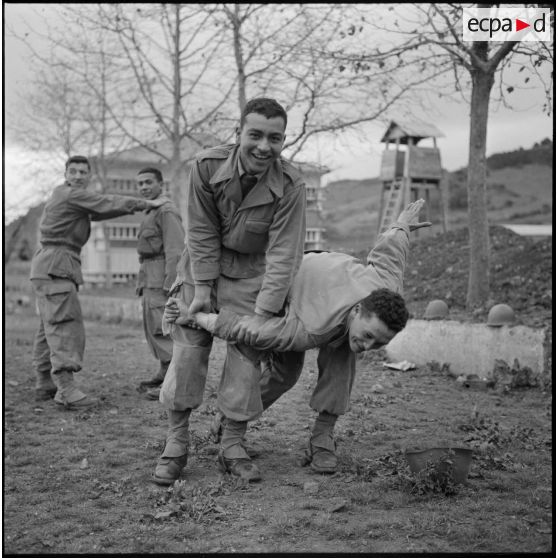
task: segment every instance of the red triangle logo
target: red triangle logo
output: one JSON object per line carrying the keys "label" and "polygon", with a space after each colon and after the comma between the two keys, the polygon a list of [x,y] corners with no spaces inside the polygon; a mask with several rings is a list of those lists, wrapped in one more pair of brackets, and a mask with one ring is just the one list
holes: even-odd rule
{"label": "red triangle logo", "polygon": [[516,18],[516,32],[520,31],[530,26],[531,25],[521,20]]}

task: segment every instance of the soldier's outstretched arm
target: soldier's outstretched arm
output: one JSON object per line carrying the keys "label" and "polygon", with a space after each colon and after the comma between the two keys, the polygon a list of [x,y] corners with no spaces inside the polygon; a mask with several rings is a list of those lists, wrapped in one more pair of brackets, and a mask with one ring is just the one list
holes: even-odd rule
{"label": "soldier's outstretched arm", "polygon": [[298,319],[292,315],[278,316],[268,319],[261,327],[257,335],[246,340],[244,336],[239,335],[239,323],[243,316],[227,308],[222,308],[218,314],[200,312],[193,315],[197,326],[205,329],[217,337],[234,343],[241,342],[262,351],[303,351],[316,346],[311,336],[308,335]]}
{"label": "soldier's outstretched arm", "polygon": [[402,291],[403,278],[409,246],[409,233],[423,227],[431,226],[431,222],[418,222],[418,216],[425,202],[422,198],[409,204],[400,214],[397,220],[392,224],[390,228],[380,235],[374,247],[368,255],[367,264],[372,266],[386,287],[398,292]]}

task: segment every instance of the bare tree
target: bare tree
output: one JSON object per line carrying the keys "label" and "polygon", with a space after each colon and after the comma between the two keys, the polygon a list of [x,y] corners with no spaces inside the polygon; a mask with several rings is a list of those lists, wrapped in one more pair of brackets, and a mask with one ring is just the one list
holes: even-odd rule
{"label": "bare tree", "polygon": [[[504,71],[512,61],[534,69],[537,77],[545,79],[544,67],[552,56],[552,50],[529,49],[520,43],[463,43],[460,36],[462,5],[416,4],[413,9],[386,6],[394,16],[386,24],[377,8],[351,4],[105,4],[75,6],[61,12],[64,29],[79,29],[84,41],[66,33],[48,34],[52,45],[66,54],[57,56],[55,63],[43,60],[50,71],[63,72],[55,78],[63,84],[65,71],[81,80],[95,97],[95,116],[84,111],[80,123],[90,130],[97,114],[108,126],[97,131],[96,138],[107,138],[108,143],[94,144],[101,153],[114,148],[114,138],[123,138],[133,145],[144,147],[169,164],[172,196],[185,216],[185,172],[188,162],[185,146],[192,152],[207,142],[231,140],[239,111],[250,96],[266,95],[275,97],[289,109],[289,136],[284,149],[292,159],[317,135],[335,135],[383,117],[395,109],[409,113],[413,103],[436,88],[437,94],[471,94],[471,124],[468,185],[471,246],[471,267],[468,302],[471,308],[487,300],[489,252],[485,194],[485,157],[489,99],[493,91],[509,93]],[[104,63],[113,70],[103,83],[98,74]],[[98,44],[111,45],[101,53]]]}
{"label": "bare tree", "polygon": [[[242,109],[248,97],[256,94],[273,96],[285,105],[289,114],[289,134],[283,150],[291,160],[300,154],[308,143],[319,135],[335,135],[379,118],[391,108],[403,106],[407,99],[407,94],[411,85],[417,86],[429,78],[415,75],[410,79],[400,81],[387,70],[371,72],[355,71],[350,69],[370,69],[373,56],[369,55],[367,61],[356,61],[346,64],[344,48],[355,48],[360,41],[355,23],[361,17],[359,11],[351,4],[303,4],[299,5],[222,4],[212,7],[213,18],[227,40],[231,59],[224,58],[224,67],[234,67],[235,73],[230,77],[237,82],[238,109]],[[221,122],[228,122],[223,114]]]}
{"label": "bare tree", "polygon": [[[143,147],[169,164],[172,197],[185,216],[185,198],[183,194],[186,166],[191,158],[193,149],[197,150],[207,143],[214,143],[209,134],[217,112],[230,96],[235,85],[215,78],[218,73],[210,71],[216,59],[215,54],[223,43],[219,33],[208,25],[211,13],[197,5],[183,4],[141,4],[137,5],[115,4],[100,4],[95,13],[88,13],[88,25],[97,28],[117,41],[120,56],[130,71],[129,76],[135,90],[120,107],[109,107],[110,114],[122,134],[136,145]],[[130,80],[127,85],[121,81],[120,86],[129,87]]]}
{"label": "bare tree", "polygon": [[[42,38],[47,39],[48,48],[46,52],[25,41],[33,57],[33,64],[36,68],[34,86],[27,95],[25,115],[12,125],[12,131],[27,148],[60,153],[65,158],[77,152],[87,155],[90,159],[94,176],[98,178],[101,191],[107,191],[107,153],[122,146],[124,139],[111,119],[109,108],[116,99],[110,85],[114,77],[122,69],[109,54],[110,50],[106,38],[84,27],[78,17],[73,23],[73,28],[82,31],[73,36],[49,27]],[[105,286],[110,287],[112,283],[111,256],[109,226],[104,222],[102,227],[105,244]]]}
{"label": "bare tree", "polygon": [[[375,119],[404,97],[409,84],[399,85],[385,73],[372,77],[343,72],[335,58],[322,55],[331,45],[340,41],[339,28],[350,26],[355,11],[348,5],[329,5],[201,4],[143,5],[103,4],[95,15],[90,13],[89,24],[113,35],[132,74],[137,89],[136,102],[129,103],[128,110],[111,110],[111,115],[123,134],[138,145],[142,145],[170,164],[173,197],[185,215],[185,199],[182,195],[188,158],[184,156],[184,143],[201,146],[209,135],[221,142],[232,139],[238,116],[248,97],[265,94],[278,98],[293,115],[290,126],[293,131],[284,147],[292,159],[302,150],[308,140],[320,133],[335,133]],[[171,147],[170,154],[151,141],[154,135],[165,139]],[[369,96],[369,88],[374,85],[381,94]],[[350,33],[343,38],[351,41]]]}
{"label": "bare tree", "polygon": [[[490,252],[486,196],[486,141],[490,101],[509,103],[515,86],[510,85],[511,70],[516,65],[531,72],[523,79],[526,84],[534,75],[542,83],[547,99],[542,108],[549,114],[552,103],[553,73],[553,49],[544,43],[498,42],[464,42],[461,35],[463,4],[415,4],[411,10],[408,5],[399,11],[395,5],[390,7],[393,16],[387,24],[378,18],[365,17],[367,30],[371,28],[387,37],[397,36],[397,43],[381,50],[377,47],[370,54],[363,49],[366,61],[372,53],[374,60],[393,73],[411,68],[427,77],[439,95],[456,94],[466,99],[470,106],[469,154],[467,179],[470,249],[469,279],[466,305],[470,308],[480,307],[488,300],[490,281],[489,272]],[[359,56],[353,53],[351,61],[362,60],[362,50]],[[445,76],[445,82],[439,77]]]}

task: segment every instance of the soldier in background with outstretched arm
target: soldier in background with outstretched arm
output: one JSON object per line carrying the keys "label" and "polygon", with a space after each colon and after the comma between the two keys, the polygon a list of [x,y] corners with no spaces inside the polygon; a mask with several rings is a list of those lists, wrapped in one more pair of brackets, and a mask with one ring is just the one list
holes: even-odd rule
{"label": "soldier in background with outstretched arm", "polygon": [[65,182],[54,190],[44,209],[40,225],[40,245],[32,258],[30,278],[35,295],[40,316],[40,323],[33,347],[33,368],[37,377],[35,397],[39,400],[47,400],[53,397],[55,402],[70,410],[87,408],[95,404],[96,400],[82,392],[75,384],[74,373],[81,370],[85,343],[85,333],[78,293],[79,285],[83,284],[80,255],[81,250],[89,238],[92,220],[104,220],[160,206],[161,201],[142,200],[132,197],[101,194],[87,190],[91,175],[91,168],[88,159],[82,156],[71,156],[65,164]]}

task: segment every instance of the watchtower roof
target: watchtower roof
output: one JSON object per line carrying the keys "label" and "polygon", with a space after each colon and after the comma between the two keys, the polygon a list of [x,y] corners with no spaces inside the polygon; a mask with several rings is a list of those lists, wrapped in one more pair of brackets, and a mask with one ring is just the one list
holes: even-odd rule
{"label": "watchtower roof", "polygon": [[413,144],[415,144],[422,139],[430,137],[444,137],[444,134],[437,128],[433,124],[421,122],[397,122],[392,120],[389,125],[380,142],[389,143],[398,141],[402,144],[407,144],[411,138]]}

